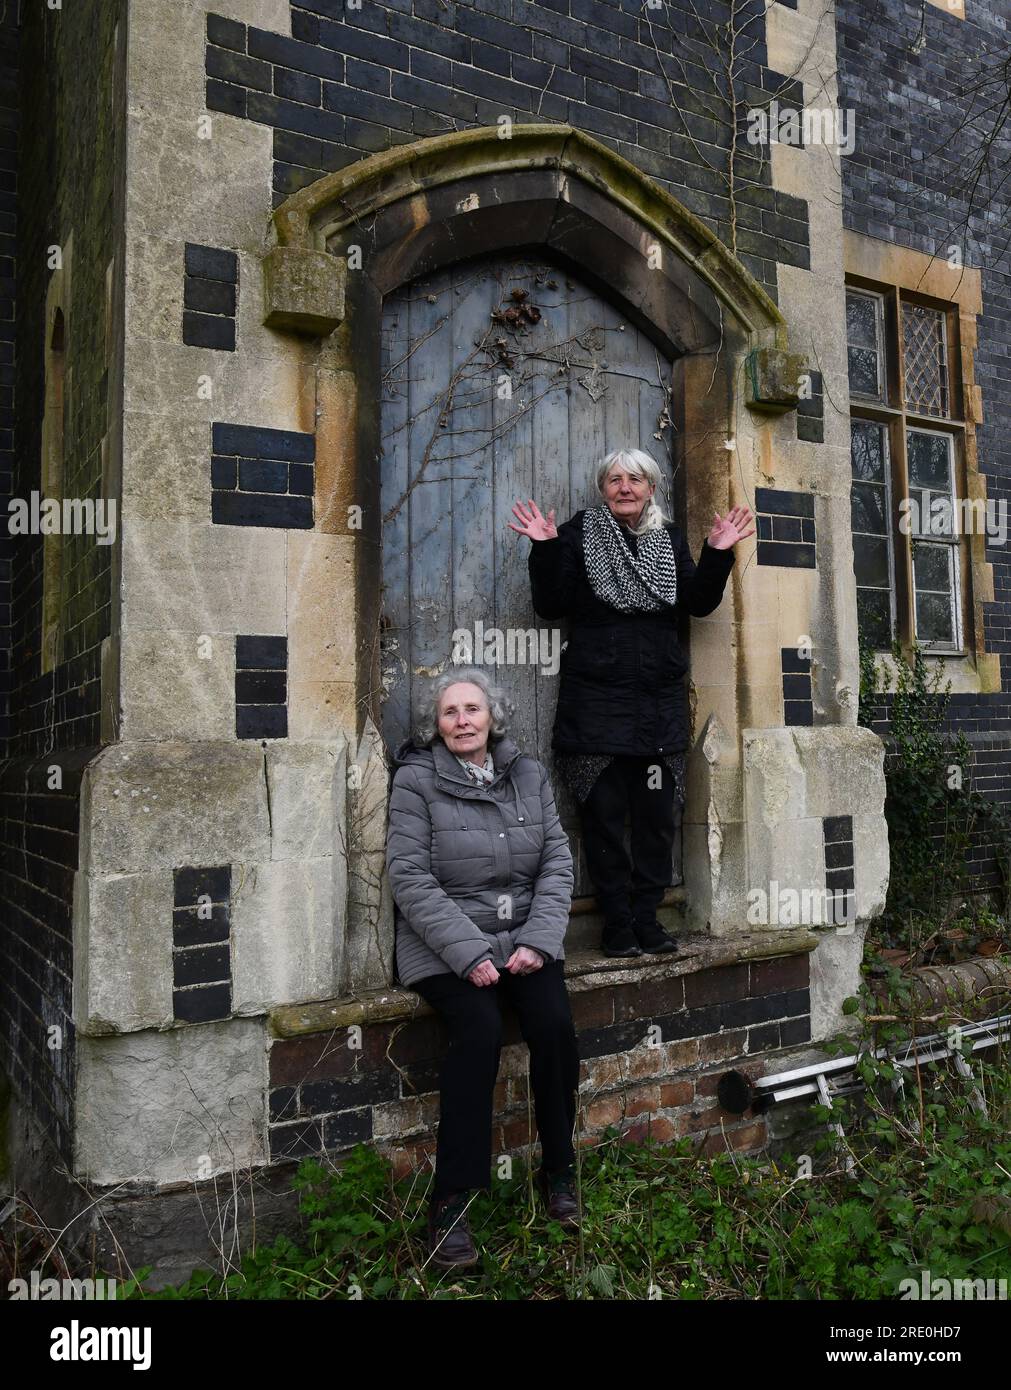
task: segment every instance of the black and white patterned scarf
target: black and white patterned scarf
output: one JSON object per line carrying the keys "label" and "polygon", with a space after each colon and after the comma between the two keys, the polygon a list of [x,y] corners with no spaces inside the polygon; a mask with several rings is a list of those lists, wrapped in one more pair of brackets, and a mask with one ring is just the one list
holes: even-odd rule
{"label": "black and white patterned scarf", "polygon": [[652,529],[637,537],[637,555],[632,554],[609,507],[605,505],[585,510],[583,524],[583,539],[587,577],[597,597],[622,612],[656,611],[677,601],[677,571],[670,535],[665,526]]}

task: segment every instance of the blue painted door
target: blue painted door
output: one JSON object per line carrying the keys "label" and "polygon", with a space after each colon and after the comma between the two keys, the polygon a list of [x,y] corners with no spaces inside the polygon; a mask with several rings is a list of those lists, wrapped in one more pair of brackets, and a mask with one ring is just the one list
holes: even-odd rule
{"label": "blue painted door", "polygon": [[[550,744],[557,690],[557,655],[565,627],[538,618],[531,605],[527,565],[528,540],[508,528],[513,501],[533,497],[545,514],[554,505],[558,523],[598,500],[593,481],[596,465],[614,447],[643,447],[665,466],[669,457],[668,408],[672,367],[651,341],[611,305],[572,276],[534,258],[498,258],[454,266],[389,295],[384,306],[381,503],[383,512],[382,723],[387,746],[394,749],[417,724],[428,681],[468,651],[460,634],[467,633],[476,659],[504,657],[490,672],[517,707],[511,731],[520,747],[552,767]],[[575,810],[558,778],[552,781],[577,860],[576,894],[592,892],[583,868]]]}

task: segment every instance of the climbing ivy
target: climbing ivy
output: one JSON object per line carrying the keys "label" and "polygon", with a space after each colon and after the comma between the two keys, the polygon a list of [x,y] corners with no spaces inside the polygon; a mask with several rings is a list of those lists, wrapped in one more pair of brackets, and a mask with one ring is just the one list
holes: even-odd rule
{"label": "climbing ivy", "polygon": [[[909,660],[896,642],[892,650],[894,674],[861,642],[859,723],[872,728],[885,716],[882,706],[887,698],[885,814],[889,835],[890,877],[885,910],[871,936],[879,944],[922,953],[961,933],[968,944],[980,925],[991,935],[1008,923],[1008,856],[1011,851],[1011,822],[1004,808],[972,786],[972,752],[964,731],[953,732],[949,719],[951,684],[939,664],[930,671],[922,648],[914,646]],[[970,850],[982,846],[986,863],[996,862],[1004,883],[997,899],[973,885],[969,862]]]}

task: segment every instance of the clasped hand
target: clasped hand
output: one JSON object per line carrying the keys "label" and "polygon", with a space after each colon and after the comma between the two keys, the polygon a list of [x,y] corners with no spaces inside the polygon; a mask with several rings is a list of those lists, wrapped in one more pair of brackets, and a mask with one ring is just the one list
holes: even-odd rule
{"label": "clasped hand", "polygon": [[[543,957],[537,952],[522,946],[517,948],[506,963],[505,969],[514,974],[529,974],[541,968],[543,964]],[[497,984],[499,973],[491,961],[483,961],[471,971],[468,977],[469,982],[479,987]]]}

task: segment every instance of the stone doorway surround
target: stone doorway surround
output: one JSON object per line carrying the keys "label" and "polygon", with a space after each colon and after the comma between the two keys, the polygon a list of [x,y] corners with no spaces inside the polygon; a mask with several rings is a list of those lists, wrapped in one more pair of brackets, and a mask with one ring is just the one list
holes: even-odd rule
{"label": "stone doorway surround", "polygon": [[[584,133],[565,126],[517,125],[506,140],[497,128],[470,130],[395,148],[318,180],[277,207],[265,249],[262,323],[282,347],[287,415],[315,433],[314,524],[310,530],[260,530],[255,543],[194,513],[177,532],[135,515],[125,530],[121,630],[110,643],[104,677],[110,743],[86,769],[82,786],[82,860],[75,888],[75,1019],[80,1050],[79,1108],[90,1117],[75,1138],[75,1166],[101,1184],[134,1173],[156,1183],[192,1181],[196,1173],[270,1162],[265,1102],[274,1013],[286,1007],[363,998],[390,990],[393,906],[383,870],[388,769],[378,731],[380,572],[380,333],[384,293],[442,265],[487,252],[530,248],[576,270],[675,359],[672,399],[680,401],[678,469],[689,541],[696,553],[715,511],[754,501],[756,487],[811,487],[797,454],[794,420],[801,369],[780,310],[709,229],[638,169]],[[719,943],[722,961],[740,959],[749,887],[808,890],[827,881],[829,826],[847,822],[857,923],[797,944],[797,922],[780,922],[784,955],[810,954],[810,1037],[816,1040],[839,1027],[839,1001],[857,988],[864,922],[881,908],[888,874],[881,741],[856,725],[855,600],[849,580],[848,484],[811,491],[827,573],[738,563],[719,612],[691,627],[695,729],[684,830],[686,924],[693,937]],[[198,876],[229,874],[231,1004],[196,1028],[173,1012],[173,909],[185,913]],[[235,738],[233,634],[284,634],[287,658],[287,738]],[[814,632],[815,727],[784,725],[784,651]],[[215,1133],[178,1139],[171,1117],[189,1105],[191,1084],[215,1108]],[[220,606],[194,616],[185,610],[186,585]],[[210,662],[198,660],[197,633],[216,634]],[[226,1081],[236,1102],[222,1121],[216,1099]],[[242,557],[244,584],[225,572],[231,554]],[[124,460],[136,493],[140,450]],[[135,1097],[143,1092],[154,1106],[137,1120]],[[224,599],[207,580],[222,573]]]}
{"label": "stone doorway surround", "polygon": [[[317,181],[286,200],[272,215],[278,242],[264,257],[266,325],[321,340],[317,362],[317,529],[332,536],[343,557],[352,638],[326,675],[337,695],[330,703],[332,722],[350,738],[362,779],[349,911],[346,979],[351,988],[380,988],[389,981],[388,932],[381,868],[386,770],[377,733],[379,568],[379,463],[380,331],[382,296],[407,281],[473,255],[531,247],[570,266],[623,308],[676,362],[673,398],[690,406],[676,423],[682,446],[678,464],[689,534],[696,548],[713,512],[749,499],[737,455],[767,454],[776,419],[796,404],[800,361],[789,354],[786,322],[774,303],[709,229],[638,169],[584,133],[564,126],[518,125],[504,139],[499,128],[471,130],[398,147]],[[805,816],[794,795],[821,743],[818,730],[782,731],[780,649],[796,638],[761,611],[761,587],[742,582],[740,565],[721,611],[692,627],[697,740],[684,833],[690,925],[729,935],[740,929],[749,854],[769,861],[771,879],[777,856],[795,854],[797,819],[809,821],[800,876],[781,864],[778,883],[819,881],[822,820],[838,800],[824,784]],[[749,749],[763,770],[756,781],[776,799],[788,781],[793,814],[787,843],[758,823],[749,843],[742,770]],[[841,741],[865,771],[856,778],[873,807],[879,772],[875,747],[851,722]],[[763,729],[757,742],[741,739],[747,725]],[[842,751],[838,728],[829,761]],[[289,632],[295,651],[304,640]]]}

